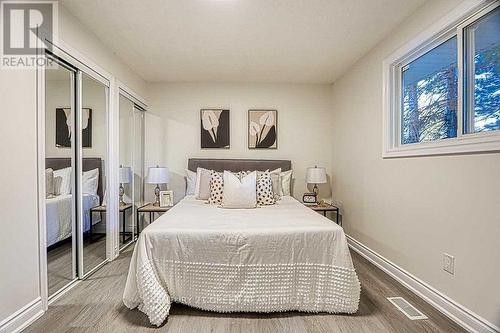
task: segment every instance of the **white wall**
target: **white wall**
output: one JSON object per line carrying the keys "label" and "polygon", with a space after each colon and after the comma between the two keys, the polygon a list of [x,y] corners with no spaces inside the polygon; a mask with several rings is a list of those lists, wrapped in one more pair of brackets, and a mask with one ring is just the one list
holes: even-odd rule
{"label": "white wall", "polygon": [[[330,85],[259,84],[245,83],[164,83],[148,84],[148,98],[151,114],[146,120],[146,166],[161,164],[169,168],[171,182],[169,186],[174,192],[175,202],[184,196],[185,190],[184,172],[189,157],[231,158],[291,159],[294,172],[294,195],[299,199],[306,190],[305,177],[306,168],[314,165],[323,166],[331,171],[332,153],[327,139],[332,137],[332,117],[330,105]],[[278,150],[249,150],[247,144],[247,111],[253,108],[268,109],[278,109]],[[201,108],[230,108],[230,132],[231,149],[200,149],[200,112]],[[319,188],[324,198],[331,196],[326,185]],[[146,189],[147,196],[153,191],[149,185]]]}
{"label": "white wall", "polygon": [[[0,125],[0,155],[3,161],[0,165],[0,183],[2,187],[0,194],[0,221],[3,229],[0,235],[0,323],[4,320],[29,303],[37,299],[40,295],[38,255],[37,175],[37,158],[36,79],[35,72],[31,70],[0,70],[0,109],[4,116]],[[59,6],[59,32],[62,40],[88,57],[140,94],[144,94],[146,87],[144,81],[118,60],[112,52],[107,51],[105,46],[99,42],[96,36],[81,29],[78,21]]]}
{"label": "white wall", "polygon": [[0,166],[0,223],[3,229],[0,236],[0,322],[39,296],[38,236],[37,217],[37,180],[36,119],[36,86],[35,73],[31,71],[13,71],[0,70],[0,109],[4,118],[0,123],[0,155],[2,159]]}
{"label": "white wall", "polygon": [[[390,53],[451,10],[459,2],[448,0],[429,2],[360,61],[332,86],[332,98],[334,118],[330,149],[333,153],[332,166],[336,181],[334,188],[334,198],[341,204],[345,232],[372,249],[496,325],[500,327],[500,296],[498,284],[500,273],[500,246],[498,242],[500,231],[499,199],[500,195],[500,154],[485,154],[387,159],[382,159],[382,62]],[[456,257],[455,276],[442,271],[442,257],[444,251]]]}

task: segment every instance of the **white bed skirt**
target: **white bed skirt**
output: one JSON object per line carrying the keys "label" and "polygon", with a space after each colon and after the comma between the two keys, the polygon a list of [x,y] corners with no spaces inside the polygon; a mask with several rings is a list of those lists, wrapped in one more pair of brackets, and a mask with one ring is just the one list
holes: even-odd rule
{"label": "white bed skirt", "polygon": [[[221,312],[269,312],[292,311],[339,313],[355,313],[358,308],[360,293],[360,284],[352,263],[342,229],[289,197],[280,202],[281,208],[277,206],[255,209],[255,213],[243,210],[225,210],[187,200],[174,208],[142,232],[133,253],[123,299],[126,306],[132,309],[137,307],[147,315],[152,324],[160,326],[168,316],[171,302],[177,302],[205,310]],[[205,216],[216,216],[217,223],[211,223],[205,218],[200,220],[200,212]],[[194,218],[198,215],[198,221],[186,221],[186,214]],[[305,221],[300,227],[295,223],[297,219]],[[227,225],[220,224],[220,219],[226,220]],[[265,215],[270,219],[266,222],[262,220]],[[249,220],[260,220],[260,224]]]}

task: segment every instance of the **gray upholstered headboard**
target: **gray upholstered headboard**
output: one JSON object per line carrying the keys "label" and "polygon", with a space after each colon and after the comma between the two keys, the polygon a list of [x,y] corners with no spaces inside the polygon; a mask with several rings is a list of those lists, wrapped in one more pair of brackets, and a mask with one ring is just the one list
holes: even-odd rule
{"label": "gray upholstered headboard", "polygon": [[268,169],[272,170],[280,167],[284,171],[291,170],[291,160],[273,160],[251,159],[216,159],[194,158],[190,158],[188,161],[188,170],[195,171],[199,167],[212,170],[221,171],[226,170],[235,172],[239,171],[254,170],[264,171]]}
{"label": "gray upholstered headboard", "polygon": [[[99,170],[99,177],[97,193],[100,199],[100,203],[102,203],[103,197],[103,173],[102,158],[83,158],[82,169],[83,171],[87,171],[92,170],[98,168]],[[51,168],[54,170],[65,168],[71,166],[71,158],[45,158],[45,168]]]}

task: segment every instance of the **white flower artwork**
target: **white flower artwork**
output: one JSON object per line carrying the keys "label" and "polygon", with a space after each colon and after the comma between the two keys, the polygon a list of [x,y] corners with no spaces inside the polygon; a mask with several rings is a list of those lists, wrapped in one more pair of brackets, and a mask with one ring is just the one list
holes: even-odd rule
{"label": "white flower artwork", "polygon": [[217,110],[205,110],[202,115],[202,121],[203,129],[204,129],[209,132],[210,135],[214,143],[216,142],[217,138],[217,130],[219,125],[219,121],[220,113],[223,111]]}
{"label": "white flower artwork", "polygon": [[[71,108],[56,108],[56,147],[65,148],[71,147],[72,143],[72,128],[73,118]],[[82,148],[90,148],[92,145],[92,109],[88,108],[82,108],[81,126],[82,128]]]}
{"label": "white flower artwork", "polygon": [[248,110],[248,145],[249,149],[277,149],[277,110]]}
{"label": "white flower artwork", "polygon": [[229,110],[217,109],[202,109],[200,114],[201,120],[201,148],[219,148],[228,149],[230,144],[229,127],[230,126],[229,119]]}

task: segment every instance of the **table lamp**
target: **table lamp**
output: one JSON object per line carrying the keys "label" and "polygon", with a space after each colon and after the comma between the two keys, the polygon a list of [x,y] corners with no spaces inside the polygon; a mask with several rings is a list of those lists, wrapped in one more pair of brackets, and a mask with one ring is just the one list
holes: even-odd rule
{"label": "table lamp", "polygon": [[159,198],[160,188],[159,184],[164,184],[168,183],[169,178],[168,169],[165,167],[161,167],[157,166],[155,167],[150,167],[148,171],[147,183],[152,184],[156,184],[155,191],[154,191],[156,198],[156,202],[152,205],[156,206],[160,206],[160,202]]}
{"label": "table lamp", "polygon": [[119,193],[120,199],[119,203],[121,207],[122,206],[126,204],[123,200],[124,192],[124,188],[123,184],[127,184],[131,182],[131,168],[129,167],[124,167],[120,165],[119,172],[119,180],[120,184]]}
{"label": "table lamp", "polygon": [[316,166],[314,167],[307,168],[306,178],[306,182],[310,184],[314,184],[313,192],[314,192],[317,197],[319,192],[317,184],[320,184],[327,183],[326,171],[325,168]]}

